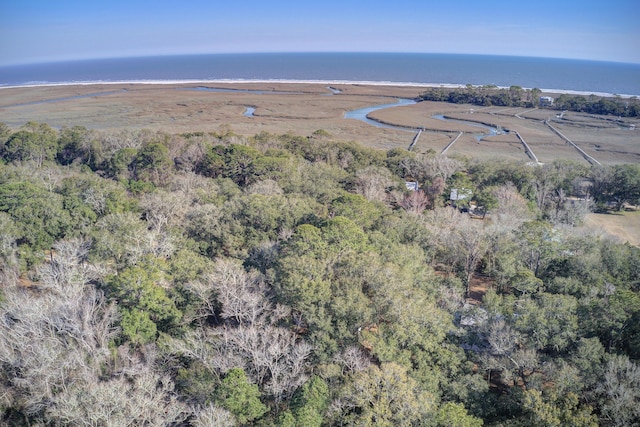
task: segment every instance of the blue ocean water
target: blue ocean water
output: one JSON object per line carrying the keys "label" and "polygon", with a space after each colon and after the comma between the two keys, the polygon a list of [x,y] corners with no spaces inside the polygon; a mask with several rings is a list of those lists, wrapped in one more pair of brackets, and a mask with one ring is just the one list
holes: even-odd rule
{"label": "blue ocean water", "polygon": [[528,88],[568,90],[585,92],[640,95],[640,64],[634,64],[564,59],[478,55],[444,54],[387,53],[265,53],[261,54],[219,54],[103,59],[0,67],[0,86],[6,86],[45,83],[194,80],[285,80],[362,81],[433,84],[462,84],[507,86],[516,85]]}

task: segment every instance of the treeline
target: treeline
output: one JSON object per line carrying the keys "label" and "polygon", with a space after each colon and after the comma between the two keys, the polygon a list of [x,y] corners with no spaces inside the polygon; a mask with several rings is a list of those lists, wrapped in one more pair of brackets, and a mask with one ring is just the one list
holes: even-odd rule
{"label": "treeline", "polygon": [[[518,86],[512,86],[508,88],[499,88],[493,85],[483,86],[468,85],[464,88],[429,88],[417,98],[422,101],[436,101],[460,104],[469,104],[481,106],[496,106],[533,108],[539,106],[539,100],[541,93],[541,89],[524,89]],[[640,102],[637,98],[605,97],[593,95],[585,96],[579,95],[562,94],[554,99],[553,106],[545,106],[545,108],[594,114],[613,115],[623,117],[640,117]]]}
{"label": "treeline", "polygon": [[[2,423],[10,425],[82,425],[303,426],[350,425],[465,426],[633,425],[639,423],[640,373],[640,249],[593,236],[575,227],[593,206],[611,210],[640,202],[640,168],[636,165],[596,167],[560,161],[537,167],[515,162],[476,162],[471,159],[367,149],[355,143],[334,141],[324,130],[309,136],[261,134],[246,139],[225,128],[216,133],[171,134],[129,130],[105,134],[78,127],[55,130],[44,124],[30,123],[15,132],[0,126],[0,405]],[[448,195],[452,189],[471,196],[451,208]],[[474,287],[478,277],[491,284],[483,299]],[[420,191],[408,191],[404,181],[410,178],[420,183]],[[476,217],[460,212],[473,204]]]}

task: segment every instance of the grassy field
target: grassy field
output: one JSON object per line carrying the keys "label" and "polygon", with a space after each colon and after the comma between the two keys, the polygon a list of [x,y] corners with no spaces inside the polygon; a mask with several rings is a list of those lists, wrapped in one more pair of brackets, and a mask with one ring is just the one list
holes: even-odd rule
{"label": "grassy field", "polygon": [[[341,93],[334,94],[327,85],[299,83],[216,83],[211,85],[219,88],[260,90],[264,92],[212,92],[193,90],[196,85],[123,84],[17,88],[0,89],[0,121],[15,129],[29,121],[45,122],[56,128],[78,125],[101,130],[115,130],[125,128],[142,128],[169,132],[218,131],[223,125],[242,135],[254,135],[263,131],[280,134],[289,132],[307,137],[319,129],[324,129],[336,140],[355,141],[371,147],[386,149],[409,146],[414,136],[412,132],[374,127],[357,120],[344,120],[345,111],[389,102],[396,97],[412,98],[418,96],[425,88],[343,84],[331,85]],[[488,137],[479,142],[474,135],[480,130],[463,123],[447,122],[431,117],[438,114],[459,119],[484,123],[520,133],[541,162],[563,159],[586,162],[579,153],[544,124],[544,120],[550,120],[555,127],[601,163],[640,163],[640,120],[619,120],[615,117],[568,113],[559,118],[554,110],[473,106],[431,102],[422,102],[417,104],[375,111],[369,117],[391,124],[426,129],[415,148],[416,152],[431,150],[439,152],[460,132],[464,132],[447,154],[461,154],[483,159],[502,157],[518,160],[528,160],[524,148],[514,132]],[[243,113],[247,107],[255,107],[254,117],[245,117]]]}
{"label": "grassy field", "polygon": [[548,127],[543,121],[549,120],[552,125],[593,157],[602,163],[640,163],[640,129],[631,129],[631,125],[640,121],[627,119],[620,121],[612,117],[568,112],[557,118],[558,112],[550,110],[496,107],[482,107],[434,102],[423,102],[415,105],[377,111],[371,116],[388,123],[399,123],[406,126],[421,127],[431,130],[458,132],[469,132],[454,145],[449,153],[459,153],[488,158],[498,156],[519,159],[527,159],[524,148],[514,132],[510,132],[485,138],[479,144],[471,133],[479,131],[466,125],[442,121],[431,118],[435,114],[444,114],[451,118],[488,124],[510,131],[516,131],[523,137],[537,157],[543,163],[559,159],[585,161],[581,155]]}
{"label": "grassy field", "polygon": [[592,213],[587,215],[583,226],[590,230],[601,232],[606,236],[613,238],[620,242],[625,242],[640,247],[640,211],[629,211],[620,213],[606,214],[602,214]]}

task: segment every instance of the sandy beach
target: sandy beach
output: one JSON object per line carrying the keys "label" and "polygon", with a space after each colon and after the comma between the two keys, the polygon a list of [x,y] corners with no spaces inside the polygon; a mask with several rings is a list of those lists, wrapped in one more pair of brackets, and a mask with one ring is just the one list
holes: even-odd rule
{"label": "sandy beach", "polygon": [[[428,85],[375,82],[315,81],[257,81],[175,81],[123,82],[20,86],[0,88],[0,121],[15,130],[28,121],[44,122],[56,128],[81,126],[102,131],[115,131],[126,128],[143,129],[173,133],[218,131],[222,128],[230,128],[237,134],[249,136],[262,132],[308,136],[322,128],[335,140],[354,141],[374,148],[387,149],[409,146],[416,132],[376,127],[358,120],[344,118],[345,112],[372,106],[391,103],[398,98],[416,98]],[[504,132],[478,140],[477,135],[483,132],[472,123],[485,123],[500,129],[518,131],[542,163],[560,159],[584,161],[580,154],[542,124],[545,119],[554,117],[558,113],[552,110],[494,107],[483,107],[435,102],[422,102],[416,104],[379,110],[369,114],[369,118],[399,126],[425,129],[415,147],[417,152],[440,151],[460,133],[464,133],[448,151],[449,155],[459,154],[482,158],[500,157],[525,160],[529,158],[514,132]],[[555,125],[593,157],[604,163],[640,162],[640,119],[618,121],[614,118],[573,113],[568,113]],[[444,115],[467,123],[438,120],[433,115]],[[250,106],[253,112],[250,116],[244,114]]]}

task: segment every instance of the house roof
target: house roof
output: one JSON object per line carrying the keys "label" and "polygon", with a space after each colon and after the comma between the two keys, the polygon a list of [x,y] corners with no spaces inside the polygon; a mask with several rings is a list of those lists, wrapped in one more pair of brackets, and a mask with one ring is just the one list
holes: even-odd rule
{"label": "house roof", "polygon": [[450,193],[450,200],[462,200],[471,197],[472,193],[470,190],[462,188],[463,189],[452,189]]}

